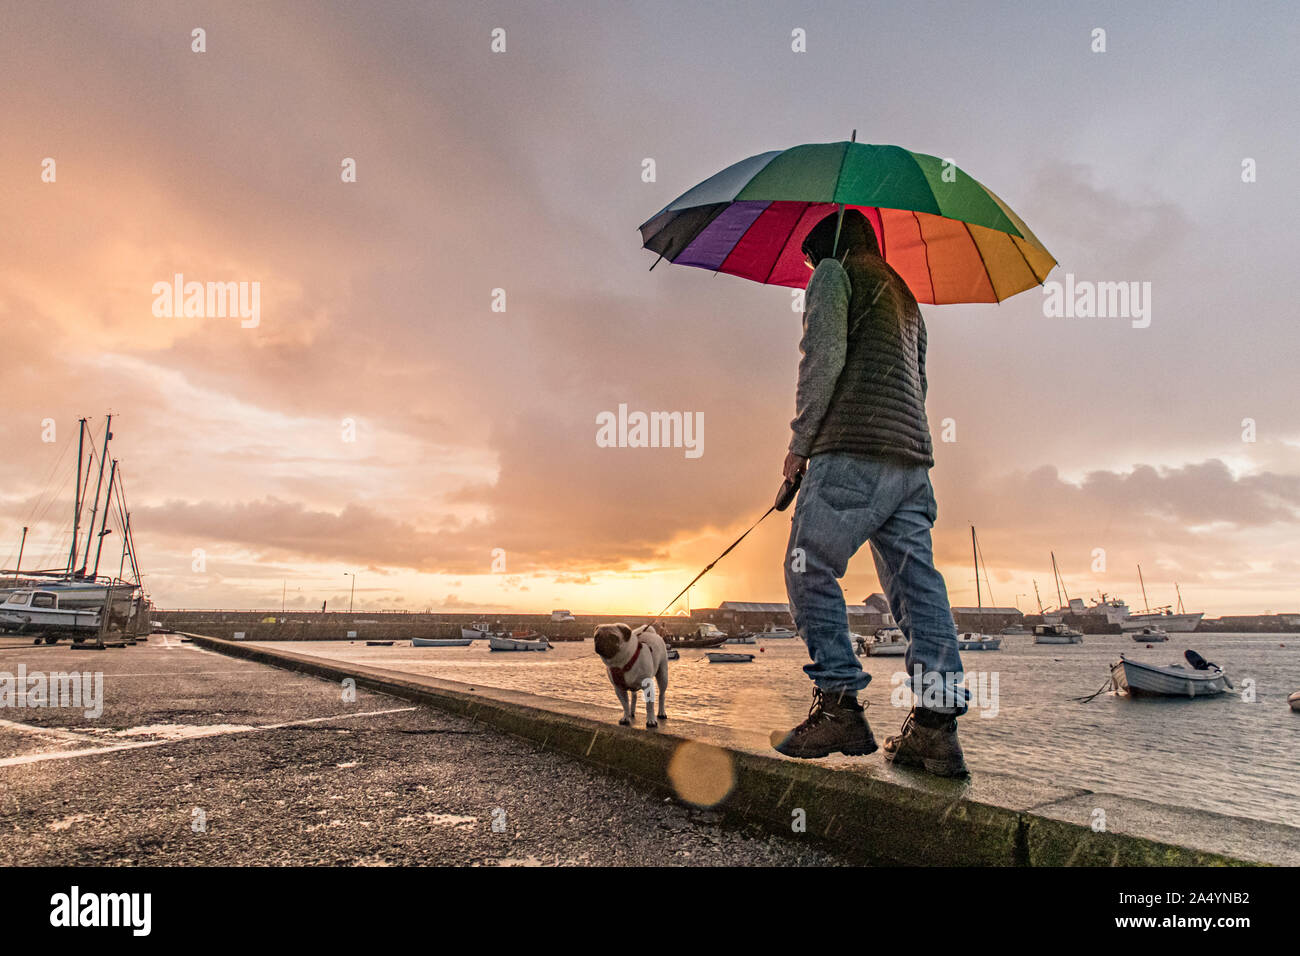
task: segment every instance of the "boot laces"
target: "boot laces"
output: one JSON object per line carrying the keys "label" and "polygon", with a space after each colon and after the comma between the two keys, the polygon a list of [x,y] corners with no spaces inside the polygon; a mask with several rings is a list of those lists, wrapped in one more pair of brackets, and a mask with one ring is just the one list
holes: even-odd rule
{"label": "boot laces", "polygon": [[828,719],[833,719],[833,715],[828,710],[830,704],[829,695],[819,688],[815,688],[812,703],[809,710],[808,717],[803,721],[798,729],[803,730],[816,726]]}

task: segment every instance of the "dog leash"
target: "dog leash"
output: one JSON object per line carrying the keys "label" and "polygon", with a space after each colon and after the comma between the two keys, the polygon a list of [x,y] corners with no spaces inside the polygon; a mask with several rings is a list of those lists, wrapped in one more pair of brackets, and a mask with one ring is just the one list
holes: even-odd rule
{"label": "dog leash", "polygon": [[767,517],[775,511],[785,511],[793,500],[800,487],[803,475],[802,471],[796,475],[793,481],[787,479],[782,483],[773,505],[738,538],[711,562],[656,615],[649,621],[647,626],[652,625],[668,611],[685,593],[720,561],[743,541],[745,537]]}

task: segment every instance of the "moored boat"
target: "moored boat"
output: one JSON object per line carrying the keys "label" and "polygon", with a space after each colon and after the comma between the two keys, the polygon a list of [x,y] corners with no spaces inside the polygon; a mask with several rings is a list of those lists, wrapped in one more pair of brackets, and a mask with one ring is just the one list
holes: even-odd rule
{"label": "moored boat", "polygon": [[679,648],[704,648],[721,646],[727,639],[727,635],[715,626],[708,623],[700,623],[694,632],[686,636],[664,635],[666,645]]}
{"label": "moored boat", "polygon": [[742,653],[714,652],[707,652],[706,655],[710,663],[728,663],[751,662],[755,659],[755,655]]}
{"label": "moored boat", "polygon": [[1204,660],[1194,651],[1189,649],[1185,654],[1188,664],[1158,665],[1130,660],[1123,655],[1111,667],[1112,687],[1118,691],[1126,692],[1131,696],[1144,696],[1190,698],[1220,695],[1232,684],[1218,665]]}
{"label": "moored boat", "polygon": [[1033,630],[1033,644],[1079,644],[1083,642],[1083,637],[1082,633],[1063,624],[1055,623],[1036,625]]}
{"label": "moored boat", "polygon": [[462,638],[473,640],[478,639],[484,639],[491,636],[495,633],[485,621],[477,621],[466,627],[462,626],[461,631]]}
{"label": "moored boat", "polygon": [[908,642],[901,629],[894,627],[885,627],[876,631],[875,635],[866,643],[867,656],[902,656],[906,653]]}
{"label": "moored boat", "polygon": [[1001,637],[997,636],[971,632],[965,632],[958,635],[958,646],[961,651],[972,651],[987,650],[992,651],[1000,649]]}
{"label": "moored boat", "polygon": [[1016,623],[1003,628],[1000,632],[1000,636],[1029,636],[1033,633],[1030,629],[1022,624]]}
{"label": "moored boat", "polygon": [[365,642],[367,646],[393,646],[395,642],[392,640],[382,641],[384,640],[369,640]]}
{"label": "moored boat", "polygon": [[792,628],[788,626],[769,623],[760,632],[754,632],[757,637],[765,639],[792,639],[798,637],[798,633]]}
{"label": "moored boat", "polygon": [[[988,650],[1000,650],[1001,637],[975,632],[963,632],[958,635],[958,648],[963,651]],[[976,530],[972,523],[971,527],[972,557],[977,595],[977,613],[983,613],[982,599],[983,593],[980,582],[980,572],[981,562]],[[987,576],[987,570],[985,566],[985,580],[988,584],[990,599],[992,603],[991,583]]]}
{"label": "moored boat", "polygon": [[1300,713],[1300,689],[1290,695],[1288,698],[1288,703],[1292,711]]}
{"label": "moored boat", "polygon": [[411,640],[411,647],[454,647],[467,646],[473,643],[473,639],[467,638],[417,638]]}
{"label": "moored boat", "polygon": [[523,636],[493,634],[488,637],[490,651],[545,651],[550,649],[550,645],[546,638],[533,632],[526,632]]}
{"label": "moored boat", "polygon": [[723,643],[728,644],[757,644],[757,636],[752,633],[745,633],[726,637]]}
{"label": "moored boat", "polygon": [[1135,642],[1144,643],[1156,643],[1168,641],[1168,634],[1161,628],[1148,626],[1144,626],[1139,630],[1131,632],[1130,635]]}

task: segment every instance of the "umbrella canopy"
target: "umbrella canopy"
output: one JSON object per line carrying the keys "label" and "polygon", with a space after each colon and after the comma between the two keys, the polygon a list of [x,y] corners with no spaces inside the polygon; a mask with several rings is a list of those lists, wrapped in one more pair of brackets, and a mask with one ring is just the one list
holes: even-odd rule
{"label": "umbrella canopy", "polygon": [[1057,261],[999,197],[962,171],[940,159],[894,146],[838,142],[806,145],[759,154],[732,165],[684,193],[640,227],[644,246],[672,262],[727,273],[767,284],[803,288],[810,277],[800,245],[817,221],[840,207],[859,209],[873,225],[885,260],[900,274],[920,303],[997,302],[1042,283]]}

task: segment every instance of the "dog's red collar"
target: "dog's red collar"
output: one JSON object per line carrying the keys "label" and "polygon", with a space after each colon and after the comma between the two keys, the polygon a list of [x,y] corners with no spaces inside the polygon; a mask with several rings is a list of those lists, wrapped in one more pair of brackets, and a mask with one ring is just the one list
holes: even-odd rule
{"label": "dog's red collar", "polygon": [[643,642],[638,641],[637,649],[627,663],[620,668],[609,667],[608,669],[611,676],[617,684],[625,690],[631,691],[636,689],[627,685],[625,681],[626,672],[631,669],[638,659],[642,648],[646,646]]}

